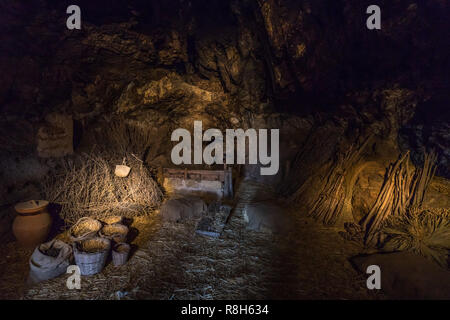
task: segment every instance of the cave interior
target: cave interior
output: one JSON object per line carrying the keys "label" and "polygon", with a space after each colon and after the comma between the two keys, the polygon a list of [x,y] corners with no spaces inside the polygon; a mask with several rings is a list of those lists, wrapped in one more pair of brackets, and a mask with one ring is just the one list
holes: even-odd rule
{"label": "cave interior", "polygon": [[[365,0],[189,0],[7,1],[0,2],[0,268],[0,299],[399,299],[450,299],[450,218],[449,3],[444,0],[379,0],[381,29],[368,30],[366,8],[373,3]],[[86,216],[104,222],[110,217],[122,217],[127,224],[130,253],[127,264],[117,267],[109,259],[99,273],[81,278],[81,290],[67,290],[67,274],[30,284],[30,259],[35,248],[21,246],[12,230],[18,215],[14,205],[32,200],[47,201],[52,223],[46,241],[57,239],[72,246],[74,225]],[[381,291],[367,288],[367,266],[378,264],[383,272]],[[81,11],[80,28],[69,29],[67,8],[75,3]],[[190,138],[180,163],[174,160],[174,148],[187,133]],[[226,137],[228,130],[241,130],[248,136],[242,145]],[[262,174],[272,164],[274,171]],[[207,152],[215,162],[207,163]]]}

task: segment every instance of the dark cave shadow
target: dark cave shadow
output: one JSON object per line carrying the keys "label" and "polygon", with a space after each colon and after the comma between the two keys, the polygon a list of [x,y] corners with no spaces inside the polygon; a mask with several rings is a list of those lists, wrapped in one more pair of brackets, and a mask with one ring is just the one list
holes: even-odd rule
{"label": "dark cave shadow", "polygon": [[73,123],[73,147],[75,151],[81,143],[84,131],[83,128],[83,126],[81,122],[77,120],[74,120]]}
{"label": "dark cave shadow", "polygon": [[[270,279],[267,292],[266,299],[280,300],[289,299],[303,299],[296,291],[297,287],[301,284],[300,278],[297,272],[302,269],[297,258],[296,260],[297,248],[292,244],[288,244],[290,238],[292,238],[295,233],[296,225],[297,222],[291,217],[286,217],[289,225],[281,231],[273,234],[274,240],[277,244],[272,248],[271,252],[274,262],[273,266],[276,273],[276,282],[274,279]],[[286,215],[290,215],[290,212],[286,212]]]}
{"label": "dark cave shadow", "polygon": [[124,217],[122,221],[122,225],[123,224],[129,228],[130,228],[132,224],[134,221],[134,219],[132,218]]}
{"label": "dark cave shadow", "polygon": [[127,243],[131,243],[137,238],[139,234],[139,230],[138,229],[134,227],[130,227],[128,232],[126,241]]}
{"label": "dark cave shadow", "polygon": [[132,242],[137,238],[139,234],[139,230],[138,229],[134,227],[130,227],[129,231],[127,235],[127,242],[130,246],[130,251],[128,259],[131,259],[139,248],[139,246],[133,243]]}
{"label": "dark cave shadow", "polygon": [[139,248],[139,246],[135,244],[130,244],[130,250],[128,258],[128,262],[131,259],[138,250]]}
{"label": "dark cave shadow", "polygon": [[58,204],[54,203],[50,203],[48,206],[48,211],[51,217],[52,221],[51,229],[47,238],[47,240],[52,239],[67,229],[67,226],[65,222],[61,217],[60,215],[62,208],[62,206]]}

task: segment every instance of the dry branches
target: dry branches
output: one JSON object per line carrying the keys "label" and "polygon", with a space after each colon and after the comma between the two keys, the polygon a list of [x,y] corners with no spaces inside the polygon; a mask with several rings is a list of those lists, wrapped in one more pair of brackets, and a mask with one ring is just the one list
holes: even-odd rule
{"label": "dry branches", "polygon": [[324,186],[317,199],[313,203],[310,209],[310,214],[327,225],[334,225],[341,216],[346,196],[347,189],[345,185],[345,176],[354,163],[358,160],[361,153],[369,142],[370,137],[357,147],[351,146],[345,154],[340,154],[335,162],[330,169],[325,181]]}
{"label": "dry branches", "polygon": [[132,168],[130,175],[126,178],[119,178],[114,175],[113,170],[115,163],[108,162],[104,157],[84,154],[76,158],[76,163],[69,160],[63,162],[63,166],[60,174],[49,178],[44,183],[43,188],[46,198],[51,201],[62,205],[61,217],[69,223],[73,223],[83,216],[94,216],[99,218],[109,215],[137,216],[145,213],[159,205],[162,199],[162,193],[143,163],[129,156],[126,164]]}
{"label": "dry branches", "polygon": [[119,157],[131,154],[135,154],[139,158],[143,158],[151,143],[154,139],[151,135],[149,130],[139,126],[128,124],[125,119],[119,117],[107,123],[105,129],[96,133],[96,138],[98,149],[103,153],[111,153],[111,149]]}
{"label": "dry branches", "polygon": [[366,243],[373,243],[376,235],[383,223],[390,215],[399,216],[403,216],[410,207],[419,207],[422,203],[426,189],[434,174],[436,157],[433,153],[425,155],[425,161],[423,170],[415,170],[409,163],[409,152],[408,152],[388,168],[382,188],[373,206],[360,224],[365,232],[365,239]]}
{"label": "dry branches", "polygon": [[419,170],[418,174],[417,183],[414,190],[413,197],[411,203],[412,206],[420,207],[422,204],[428,186],[435,173],[436,167],[437,154],[433,152],[429,153],[424,153],[424,164],[423,169]]}
{"label": "dry branches", "polygon": [[324,222],[324,224],[331,225],[335,224],[343,205],[343,183],[344,177],[342,173],[338,173],[337,166],[332,171],[326,183],[324,190],[316,201],[313,205],[310,212],[318,219]]}
{"label": "dry branches", "polygon": [[407,215],[399,217],[393,217],[388,220],[388,226],[382,230],[388,236],[388,240],[384,243],[383,250],[392,251],[404,250],[413,252],[423,256],[428,259],[434,261],[442,267],[447,268],[448,264],[447,260],[450,247],[450,216],[444,212],[436,212],[427,210],[423,211],[410,210]]}

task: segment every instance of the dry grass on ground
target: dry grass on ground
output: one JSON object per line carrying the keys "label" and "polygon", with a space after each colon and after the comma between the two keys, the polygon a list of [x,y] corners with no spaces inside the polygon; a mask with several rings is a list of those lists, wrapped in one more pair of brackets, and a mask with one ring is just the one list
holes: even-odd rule
{"label": "dry grass on ground", "polygon": [[[358,274],[347,259],[364,251],[358,243],[344,240],[334,228],[324,226],[307,217],[296,209],[286,209],[290,228],[283,234],[273,235],[268,233],[248,231],[242,213],[242,207],[246,203],[260,199],[275,201],[270,190],[258,184],[244,181],[238,189],[234,212],[219,239],[195,235],[196,221],[182,224],[163,222],[158,212],[133,218],[130,231],[136,235],[132,242],[132,256],[127,264],[121,267],[114,267],[110,262],[100,274],[82,278],[80,290],[68,290],[66,284],[67,274],[25,289],[24,284],[28,270],[28,261],[31,251],[17,250],[17,245],[14,241],[0,248],[0,254],[7,257],[0,265],[0,298],[47,299],[117,299],[117,292],[127,293],[123,298],[134,299],[384,299],[384,294],[366,289],[366,275]],[[66,232],[57,237],[63,240],[70,241]]]}
{"label": "dry grass on ground", "polygon": [[[137,248],[128,264],[118,268],[109,264],[102,273],[88,277],[82,277],[82,290],[68,290],[66,286],[67,275],[41,283],[31,288],[23,289],[27,252],[13,264],[21,268],[21,272],[1,273],[0,286],[1,298],[49,299],[117,299],[116,291],[127,292],[126,298],[133,299],[337,299],[374,299],[385,298],[381,293],[375,293],[366,289],[364,276],[357,273],[348,262],[347,258],[362,251],[356,244],[344,240],[333,230],[322,226],[307,218],[295,214],[292,231],[282,237],[275,236],[265,233],[250,232],[245,230],[242,216],[238,212],[231,220],[220,240],[194,235],[195,223],[183,224],[174,224],[162,222],[157,214],[147,217],[137,217],[131,226],[137,228],[140,235],[132,242]],[[13,244],[7,251],[20,256]],[[7,261],[0,268],[11,268]]]}

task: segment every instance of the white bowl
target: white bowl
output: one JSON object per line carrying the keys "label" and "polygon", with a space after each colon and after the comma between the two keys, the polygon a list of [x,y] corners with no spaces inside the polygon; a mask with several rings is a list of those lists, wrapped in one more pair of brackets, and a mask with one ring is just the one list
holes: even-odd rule
{"label": "white bowl", "polygon": [[115,170],[115,175],[119,177],[127,177],[131,169],[130,167],[123,165],[116,165]]}

